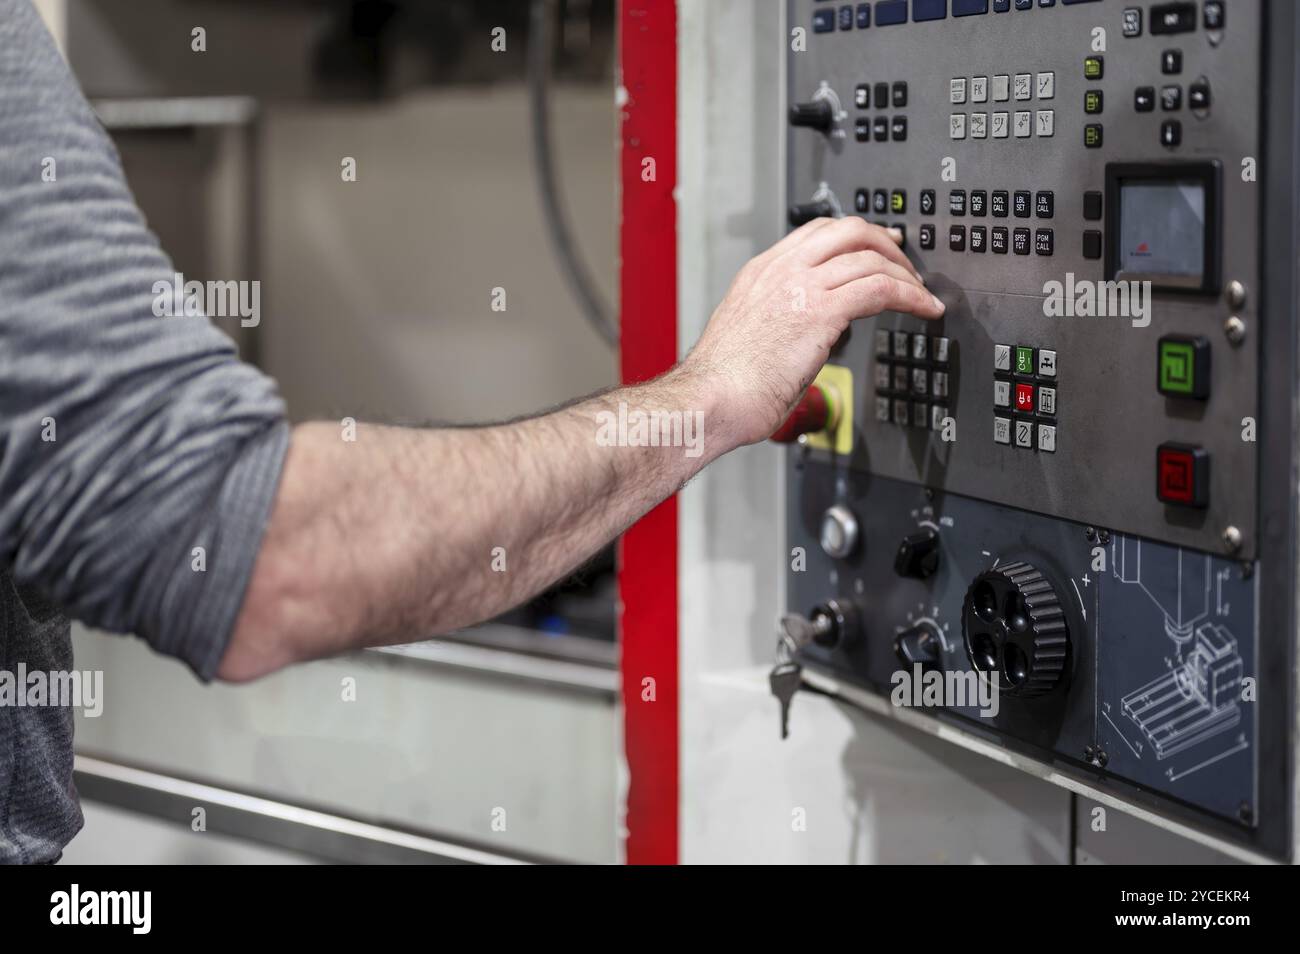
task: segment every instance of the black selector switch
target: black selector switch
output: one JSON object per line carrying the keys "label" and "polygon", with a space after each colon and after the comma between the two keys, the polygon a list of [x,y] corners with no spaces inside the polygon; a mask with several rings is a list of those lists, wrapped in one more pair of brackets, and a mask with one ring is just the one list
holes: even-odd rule
{"label": "black selector switch", "polygon": [[896,635],[894,645],[895,653],[902,662],[908,665],[920,665],[925,669],[937,668],[941,664],[942,654],[942,639],[937,629],[931,624],[927,622],[906,629]]}
{"label": "black selector switch", "polygon": [[924,527],[902,539],[897,551],[894,565],[896,573],[901,576],[925,580],[937,571],[940,556],[939,535],[933,528]]}
{"label": "black selector switch", "polygon": [[807,203],[794,205],[789,208],[788,213],[789,224],[793,227],[798,227],[817,218],[834,216],[835,210],[828,200],[819,200]]}
{"label": "black selector switch", "polygon": [[834,122],[834,112],[831,103],[825,99],[819,99],[806,103],[799,103],[791,106],[789,112],[789,120],[792,126],[811,128],[824,132],[829,132]]}

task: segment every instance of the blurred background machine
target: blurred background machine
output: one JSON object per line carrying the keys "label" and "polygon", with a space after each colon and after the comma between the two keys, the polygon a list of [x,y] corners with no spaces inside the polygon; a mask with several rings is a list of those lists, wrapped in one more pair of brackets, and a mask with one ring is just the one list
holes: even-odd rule
{"label": "blurred background machine", "polygon": [[[232,0],[72,0],[42,4],[75,73],[120,149],[128,177],[149,222],[188,280],[260,279],[262,320],[256,328],[216,318],[249,358],[278,380],[294,420],[352,418],[414,424],[490,421],[528,413],[615,383],[615,197],[614,6],[612,0],[480,3],[319,0],[270,4]],[[618,753],[613,548],[572,578],[500,621],[437,640],[309,666],[249,687],[200,689],[183,669],[134,641],[77,632],[77,665],[106,671],[106,714],[77,725],[78,786],[86,800],[87,828],[65,855],[70,860],[197,860],[260,857],[250,845],[302,860],[616,860]],[[207,805],[208,839],[191,837],[191,811]],[[355,680],[355,701],[343,701],[344,680]],[[355,160],[355,182],[341,175],[347,159]]]}

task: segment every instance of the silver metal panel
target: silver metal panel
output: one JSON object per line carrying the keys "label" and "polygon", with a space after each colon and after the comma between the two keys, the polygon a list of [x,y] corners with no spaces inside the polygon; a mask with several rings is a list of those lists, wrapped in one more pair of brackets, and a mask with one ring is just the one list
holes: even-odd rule
{"label": "silver metal panel", "polygon": [[[922,330],[922,322],[891,315],[858,326],[834,362],[852,367],[861,443],[852,463],[873,472],[1186,546],[1222,552],[1221,531],[1230,524],[1242,531],[1241,557],[1256,551],[1256,445],[1242,440],[1243,417],[1257,418],[1258,334],[1236,349],[1226,342],[1221,327],[1232,312],[1222,298],[1156,292],[1151,325],[1137,328],[1123,318],[1044,317],[1045,282],[1103,279],[1102,263],[1082,257],[1082,232],[1105,224],[1083,220],[1083,191],[1104,189],[1106,162],[1218,160],[1222,165],[1223,277],[1258,291],[1259,183],[1242,181],[1242,160],[1259,157],[1260,5],[1231,3],[1228,28],[1216,46],[1203,29],[1174,36],[1122,36],[1122,3],[1103,2],[820,34],[808,33],[808,51],[790,53],[789,101],[807,101],[825,81],[845,106],[845,116],[831,137],[803,128],[789,132],[789,200],[806,201],[825,183],[851,215],[855,189],[906,190],[906,215],[866,215],[869,220],[906,225],[908,251],[949,307],[942,324],[927,329],[953,338],[960,359],[950,408],[957,423],[956,442],[943,444],[935,434],[875,422],[871,392],[873,328]],[[1020,451],[993,441],[993,353],[994,343],[1053,348],[1059,355],[1057,452]],[[1212,454],[1211,500],[1205,512],[1168,508],[1155,498],[1155,451],[1164,440],[1201,444]],[[1207,403],[1166,400],[1156,389],[1157,339],[1167,333],[1205,335],[1212,345],[1212,396]],[[1054,229],[1056,252],[1050,257],[951,252],[946,244],[949,224]],[[1052,220],[948,215],[950,190],[1053,190],[1056,210]],[[948,124],[952,113],[1053,109],[1055,135],[952,140]],[[1054,97],[1020,101],[950,104],[950,79],[1053,72]],[[1201,74],[1212,80],[1213,102],[1205,119],[1188,111],[1135,113],[1134,88],[1176,83],[1184,89]],[[852,100],[857,83],[908,82],[907,108],[858,110]],[[854,120],[899,114],[909,118],[906,142],[856,142]],[[1082,72],[1097,28],[1105,29],[1104,77],[1087,82]],[[1183,122],[1183,146],[1168,150],[1158,143],[1160,121],[1172,117]],[[1183,51],[1182,74],[1162,76],[1160,54],[1167,47]],[[793,23],[809,27],[816,0],[792,0]],[[1084,148],[1084,124],[1103,123],[1104,147]],[[1104,113],[1084,116],[1086,89],[1104,91]],[[938,242],[934,251],[919,250],[920,224],[934,223]],[[1253,332],[1259,295],[1252,294],[1238,314]],[[919,214],[922,189],[936,190],[936,215]],[[955,180],[943,179],[946,162],[955,163]]]}

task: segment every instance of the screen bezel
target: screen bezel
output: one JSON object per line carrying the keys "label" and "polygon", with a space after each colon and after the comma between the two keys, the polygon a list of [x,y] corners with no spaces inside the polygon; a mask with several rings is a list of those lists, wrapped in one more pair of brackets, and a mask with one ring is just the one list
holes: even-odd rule
{"label": "screen bezel", "polygon": [[[1107,280],[1150,281],[1154,290],[1204,294],[1218,294],[1221,283],[1221,249],[1220,164],[1216,161],[1200,162],[1130,163],[1109,163],[1106,167],[1105,206],[1105,276]],[[1120,209],[1121,185],[1132,182],[1167,183],[1193,180],[1203,187],[1205,200],[1205,213],[1202,268],[1200,277],[1134,271],[1122,268],[1120,240]]]}

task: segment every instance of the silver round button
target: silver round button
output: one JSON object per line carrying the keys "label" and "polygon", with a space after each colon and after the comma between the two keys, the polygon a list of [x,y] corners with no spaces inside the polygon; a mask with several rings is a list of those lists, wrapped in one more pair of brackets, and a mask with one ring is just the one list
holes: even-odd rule
{"label": "silver round button", "polygon": [[859,536],[859,526],[856,517],[849,508],[841,504],[836,504],[828,509],[822,517],[820,532],[820,545],[826,554],[835,559],[844,559],[854,552]]}

